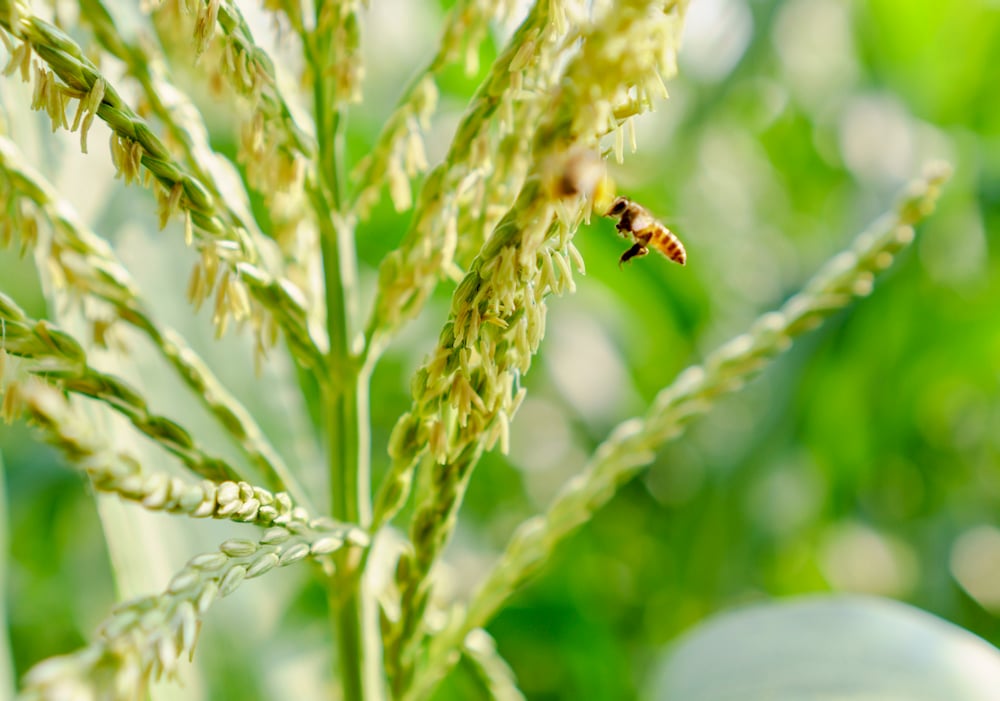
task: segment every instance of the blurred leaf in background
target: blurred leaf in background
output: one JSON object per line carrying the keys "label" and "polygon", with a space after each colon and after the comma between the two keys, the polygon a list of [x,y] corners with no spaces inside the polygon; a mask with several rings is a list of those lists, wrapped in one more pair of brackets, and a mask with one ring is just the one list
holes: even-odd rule
{"label": "blurred leaf in background", "polygon": [[760,604],[735,612],[714,616],[678,642],[659,671],[650,697],[672,701],[704,701],[739,698],[747,701],[815,698],[819,694],[844,701],[862,701],[875,698],[885,701],[992,701],[1000,684],[1000,651],[964,631],[912,607],[885,600],[842,595],[825,597],[803,597],[778,603]]}

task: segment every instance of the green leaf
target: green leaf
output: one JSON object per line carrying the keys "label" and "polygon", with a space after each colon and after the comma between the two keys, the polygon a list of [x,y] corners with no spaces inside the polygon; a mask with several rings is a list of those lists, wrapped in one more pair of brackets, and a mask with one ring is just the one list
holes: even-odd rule
{"label": "green leaf", "polygon": [[981,639],[952,624],[913,607],[890,600],[852,596],[821,596],[779,603],[770,603],[720,615],[702,624],[678,642],[664,660],[649,697],[669,701],[803,701],[815,699],[845,701],[994,701],[1000,688],[1000,651]]}

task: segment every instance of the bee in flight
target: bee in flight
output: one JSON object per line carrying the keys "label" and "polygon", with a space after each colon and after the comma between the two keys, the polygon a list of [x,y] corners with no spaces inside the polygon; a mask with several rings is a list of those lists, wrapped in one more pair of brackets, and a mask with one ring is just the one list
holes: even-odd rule
{"label": "bee in flight", "polygon": [[620,266],[633,258],[647,255],[651,246],[666,257],[684,266],[686,262],[686,252],[679,238],[642,206],[624,197],[617,197],[608,210],[605,216],[619,219],[615,227],[624,237],[634,239],[634,244],[621,255],[619,263]]}

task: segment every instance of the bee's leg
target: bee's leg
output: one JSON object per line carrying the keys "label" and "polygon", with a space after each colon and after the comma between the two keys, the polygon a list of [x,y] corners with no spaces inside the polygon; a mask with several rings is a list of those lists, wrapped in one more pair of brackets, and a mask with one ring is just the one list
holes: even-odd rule
{"label": "bee's leg", "polygon": [[636,257],[641,257],[648,254],[648,249],[643,243],[635,243],[632,247],[625,251],[620,258],[619,264],[620,268],[625,263]]}
{"label": "bee's leg", "polygon": [[632,233],[633,226],[632,222],[633,218],[631,212],[626,209],[620,216],[619,220],[616,224],[616,228],[620,235],[625,238],[629,238]]}

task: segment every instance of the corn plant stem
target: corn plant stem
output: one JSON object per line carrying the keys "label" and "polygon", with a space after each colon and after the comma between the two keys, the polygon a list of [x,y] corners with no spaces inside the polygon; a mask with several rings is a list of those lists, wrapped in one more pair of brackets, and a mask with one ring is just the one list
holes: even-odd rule
{"label": "corn plant stem", "polygon": [[[313,91],[318,146],[317,175],[309,193],[319,221],[329,344],[325,377],[322,381],[322,404],[327,437],[331,496],[331,514],[338,520],[363,526],[370,520],[367,378],[351,349],[351,333],[356,327],[356,257],[351,220],[340,215],[345,202],[344,185],[343,133],[345,118],[332,83],[325,70],[330,53],[330,36],[325,32],[315,31],[305,43],[305,52],[314,72]],[[371,665],[373,661],[366,653],[366,641],[377,634],[373,618],[368,621],[361,582],[360,558],[356,552],[344,552],[334,558],[336,573],[330,578],[328,594],[333,632],[337,641],[338,667],[342,698],[346,701],[361,701],[373,697]],[[317,22],[323,11],[322,3],[316,3]]]}
{"label": "corn plant stem", "polygon": [[[330,343],[327,372],[322,391],[323,407],[329,444],[329,462],[331,497],[331,514],[338,520],[361,525],[370,521],[370,501],[368,445],[367,375],[362,376],[349,348],[349,306],[341,266],[344,239],[350,239],[350,233],[334,225],[333,232],[321,232],[321,239]],[[350,701],[367,699],[363,682],[364,656],[361,589],[359,562],[351,558],[352,552],[334,558],[337,571],[330,581],[330,602],[337,638],[344,700]]]}
{"label": "corn plant stem", "polygon": [[[330,210],[316,213],[323,221],[320,234],[327,312],[327,330],[330,344],[322,394],[328,444],[329,474],[331,494],[331,514],[337,519],[357,524],[369,518],[365,513],[369,490],[366,485],[368,466],[361,464],[363,441],[367,441],[367,427],[359,416],[358,367],[350,351],[350,306],[343,266],[345,254],[353,254],[353,237],[343,222],[332,223]],[[330,580],[329,592],[331,613],[338,643],[339,670],[345,701],[360,701],[365,698],[363,678],[362,607],[358,565],[342,557],[335,558],[336,574]],[[335,163],[331,163],[329,172],[323,161],[336,158],[337,149],[330,143],[324,120],[320,122],[320,155],[321,181],[335,212],[339,198],[334,194],[338,186]],[[337,127],[340,119],[335,119],[332,124]]]}
{"label": "corn plant stem", "polygon": [[[15,687],[11,649],[8,633],[9,629],[6,618],[6,607],[0,605],[0,696],[13,699]],[[7,524],[9,524],[7,502],[4,480],[4,469],[2,455],[0,455],[0,551],[7,553],[8,541]],[[8,567],[8,557],[0,565],[0,601],[6,601],[6,586]]]}

